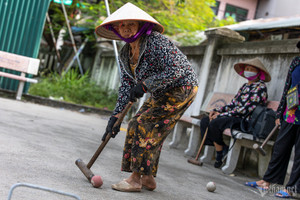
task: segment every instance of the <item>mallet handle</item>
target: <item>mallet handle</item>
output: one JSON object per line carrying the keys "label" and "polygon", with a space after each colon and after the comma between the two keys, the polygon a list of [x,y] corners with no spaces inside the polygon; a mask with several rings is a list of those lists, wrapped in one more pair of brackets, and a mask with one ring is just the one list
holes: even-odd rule
{"label": "mallet handle", "polygon": [[267,137],[264,141],[261,146],[262,149],[264,146],[269,140],[273,135],[279,126],[279,125],[276,124],[275,126]]}
{"label": "mallet handle", "polygon": [[207,127],[204,135],[202,139],[201,144],[200,146],[197,154],[195,160],[198,160],[200,156],[200,154],[202,149],[207,136],[208,128],[209,127]]}
{"label": "mallet handle", "polygon": [[[87,165],[87,168],[90,169],[102,151],[108,142],[110,140],[111,136],[109,133],[106,137],[105,141],[103,141],[96,151],[91,159]],[[115,123],[113,127],[119,126],[122,122],[125,116],[133,104],[133,102],[129,102],[118,118],[118,119]]]}

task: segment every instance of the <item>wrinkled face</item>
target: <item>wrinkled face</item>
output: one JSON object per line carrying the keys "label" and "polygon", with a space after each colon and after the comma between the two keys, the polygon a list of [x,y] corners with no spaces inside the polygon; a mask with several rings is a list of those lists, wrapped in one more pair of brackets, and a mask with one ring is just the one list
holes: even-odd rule
{"label": "wrinkled face", "polygon": [[245,69],[243,70],[246,71],[258,73],[259,71],[257,68],[250,65],[246,65]]}
{"label": "wrinkled face", "polygon": [[121,36],[125,38],[129,38],[133,36],[137,33],[139,28],[139,24],[138,21],[129,20],[125,20],[127,21],[123,21],[115,24],[112,26],[118,31]]}

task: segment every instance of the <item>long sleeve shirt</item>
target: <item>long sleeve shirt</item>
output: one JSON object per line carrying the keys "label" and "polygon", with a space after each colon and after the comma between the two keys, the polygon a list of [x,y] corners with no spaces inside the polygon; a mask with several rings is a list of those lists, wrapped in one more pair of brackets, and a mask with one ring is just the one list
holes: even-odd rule
{"label": "long sleeve shirt", "polygon": [[[300,105],[289,110],[288,111],[287,106],[283,115],[283,118],[286,122],[295,124],[300,125]],[[298,88],[298,99],[299,101],[300,93],[300,62],[294,69],[292,72],[291,77],[291,84],[290,88],[292,88],[296,86],[297,84]]]}
{"label": "long sleeve shirt", "polygon": [[238,92],[228,105],[226,105],[222,107],[214,109],[214,111],[216,111],[220,113],[219,117],[225,116],[236,117],[242,117],[253,111],[256,107],[256,106],[260,104],[262,105],[266,105],[268,96],[267,93],[267,88],[264,82],[262,81],[257,81],[259,82],[254,82],[249,85],[246,83],[240,88]]}
{"label": "long sleeve shirt", "polygon": [[130,91],[137,83],[144,82],[148,90],[154,98],[157,98],[167,91],[177,87],[186,86],[198,86],[197,76],[187,58],[168,38],[161,34],[154,31],[149,35],[142,36],[140,39],[139,56],[138,61],[133,73],[130,66],[129,59],[129,49],[130,47],[128,43],[124,45],[120,52],[121,83],[117,103],[113,113],[115,115],[123,111],[129,100]]}
{"label": "long sleeve shirt", "polygon": [[291,86],[292,82],[292,73],[296,67],[300,65],[300,56],[298,56],[294,58],[290,65],[286,80],[282,96],[280,102],[280,103],[277,110],[276,118],[279,119],[283,119],[284,113],[286,109],[286,97],[287,93]]}

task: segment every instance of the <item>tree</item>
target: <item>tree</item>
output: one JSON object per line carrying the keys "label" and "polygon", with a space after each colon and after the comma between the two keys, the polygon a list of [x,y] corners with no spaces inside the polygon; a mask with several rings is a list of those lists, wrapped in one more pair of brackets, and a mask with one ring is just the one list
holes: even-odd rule
{"label": "tree", "polygon": [[[145,1],[137,0],[114,0],[109,3],[111,13],[113,12],[126,3],[130,2],[136,5],[151,15],[165,27],[165,34],[171,36],[184,33],[189,33],[197,31],[202,31],[213,26],[220,26],[233,23],[233,20],[217,20],[210,6],[215,6],[215,0],[143,0]],[[72,5],[67,7],[72,25],[88,28],[90,30],[94,30],[96,26],[100,24],[107,16],[107,14],[104,1],[96,1],[99,3],[92,3],[74,0]],[[53,20],[59,24],[63,21],[63,15],[59,8],[60,4],[50,3],[50,10],[54,10],[51,15]],[[80,15],[79,19],[75,18],[75,10]],[[56,25],[55,28],[59,29],[62,25]],[[91,31],[87,31],[87,35],[91,35]]]}
{"label": "tree", "polygon": [[165,33],[168,35],[172,35],[185,32],[192,32],[206,29],[211,21],[214,19],[214,13],[210,7],[214,5],[215,0],[180,0],[182,1],[176,0],[163,0],[158,3],[156,7],[152,7],[152,9],[147,11],[161,23],[165,26]]}

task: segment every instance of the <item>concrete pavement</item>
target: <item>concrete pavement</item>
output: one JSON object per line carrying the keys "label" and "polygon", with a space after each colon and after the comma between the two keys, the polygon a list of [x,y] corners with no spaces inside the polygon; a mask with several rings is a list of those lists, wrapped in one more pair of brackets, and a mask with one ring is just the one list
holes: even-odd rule
{"label": "concrete pavement", "polygon": [[[157,178],[157,189],[152,192],[144,190],[139,193],[127,193],[111,190],[111,184],[116,183],[130,175],[120,171],[120,168],[125,132],[121,131],[117,137],[109,142],[96,162],[91,168],[94,173],[102,176],[104,183],[100,189],[94,189],[74,163],[77,158],[81,158],[87,163],[97,148],[106,125],[109,116],[102,115],[82,113],[61,108],[56,108],[4,98],[0,98],[0,199],[7,199],[11,186],[17,183],[28,183],[78,195],[83,200],[116,200],[139,199],[148,200],[153,199],[170,200],[189,199],[219,200],[230,199],[234,200],[247,199],[275,199],[274,193],[262,194],[256,189],[244,186],[243,182],[257,179],[243,176],[237,173],[235,177],[223,174],[220,169],[216,169],[210,164],[205,164],[201,167],[187,163],[187,159],[183,153],[183,149],[169,149],[167,140],[161,154],[160,163]],[[73,198],[39,190],[22,187],[18,187],[14,191],[11,199],[25,200],[30,199],[41,199],[45,200],[62,199],[75,199]],[[206,191],[206,184],[210,181],[214,181],[217,186],[217,190],[213,193]],[[126,124],[121,125],[126,129]]]}

